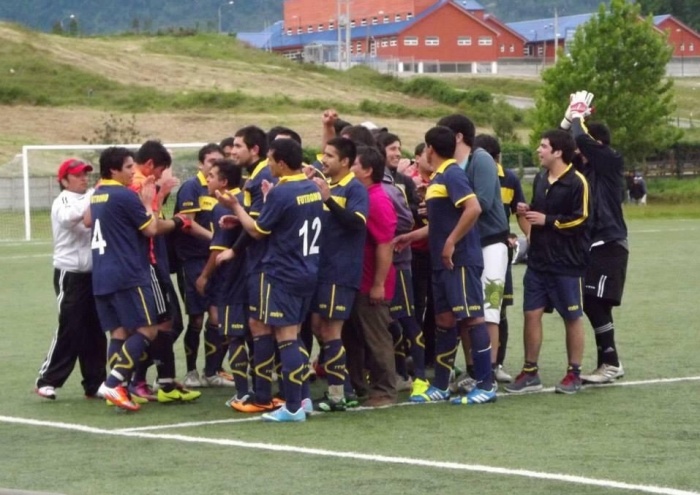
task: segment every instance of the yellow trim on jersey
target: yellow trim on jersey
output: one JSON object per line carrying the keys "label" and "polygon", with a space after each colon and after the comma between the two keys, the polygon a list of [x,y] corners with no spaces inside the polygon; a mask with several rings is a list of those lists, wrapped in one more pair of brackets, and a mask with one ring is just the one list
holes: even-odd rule
{"label": "yellow trim on jersey", "polygon": [[[589,202],[589,195],[588,184],[584,176],[579,172],[575,171],[576,176],[581,180],[584,188],[583,195],[583,206],[582,210],[583,212],[582,216],[569,222],[562,223],[557,220],[554,224],[556,228],[562,229],[571,228],[575,227],[581,224],[588,218],[589,214],[588,210]],[[572,167],[570,164],[567,170]]]}
{"label": "yellow trim on jersey", "polygon": [[207,186],[206,176],[204,174],[201,170],[197,172],[196,177],[201,185],[203,186]]}
{"label": "yellow trim on jersey", "polygon": [[366,224],[367,220],[365,216],[361,213],[359,212],[353,212],[362,219],[365,224]]}
{"label": "yellow trim on jersey", "polygon": [[335,299],[336,285],[332,283],[331,296],[329,316],[329,319],[332,319],[335,303]]}
{"label": "yellow trim on jersey", "polygon": [[235,195],[241,192],[241,191],[240,187],[236,187],[236,188],[225,191],[232,195]]}
{"label": "yellow trim on jersey", "polygon": [[287,182],[293,182],[307,180],[307,176],[303,173],[300,173],[296,174],[282,177],[279,179],[278,184],[281,184]]}
{"label": "yellow trim on jersey", "polygon": [[514,197],[515,191],[514,189],[506,187],[501,187],[500,190],[501,190],[501,194],[502,202],[507,205],[509,205],[512,201]]}
{"label": "yellow trim on jersey", "polygon": [[228,248],[224,246],[212,245],[209,247],[210,251],[222,251]]}
{"label": "yellow trim on jersey", "polygon": [[469,194],[461,198],[454,203],[456,207],[459,207],[465,202],[469,199],[473,197],[476,197],[476,194],[472,193],[473,194]]}
{"label": "yellow trim on jersey", "polygon": [[146,222],[139,227],[139,230],[142,230],[148,226],[155,218],[153,214],[151,214]]}
{"label": "yellow trim on jersey", "polygon": [[271,233],[271,231],[267,231],[263,229],[255,222],[254,226],[255,226],[256,231],[264,235],[270,235]]}
{"label": "yellow trim on jersey", "polygon": [[103,185],[108,186],[118,186],[125,187],[124,184],[112,179],[102,179],[98,182],[101,187]]}
{"label": "yellow trim on jersey", "polygon": [[316,160],[320,162],[321,162],[324,155],[323,153],[317,153],[315,156]]}
{"label": "yellow trim on jersey", "polygon": [[268,161],[269,160],[265,159],[258,163],[251,174],[249,175],[248,180],[252,179],[262,171],[268,165]]}
{"label": "yellow trim on jersey", "polygon": [[496,164],[497,168],[497,172],[499,177],[504,177],[505,175],[505,173],[502,165],[501,164],[497,162]]}
{"label": "yellow trim on jersey", "polygon": [[443,173],[446,168],[450,165],[457,162],[453,159],[448,159],[443,162],[435,171],[431,176],[430,179],[432,179],[438,174],[439,174]]}
{"label": "yellow trim on jersey", "polygon": [[425,201],[438,198],[449,198],[446,185],[440,184],[433,184],[428,186],[425,197]]}
{"label": "yellow trim on jersey", "polygon": [[332,184],[331,187],[338,186],[344,186],[348,184],[355,176],[353,172],[348,173],[345,177],[335,184]]}

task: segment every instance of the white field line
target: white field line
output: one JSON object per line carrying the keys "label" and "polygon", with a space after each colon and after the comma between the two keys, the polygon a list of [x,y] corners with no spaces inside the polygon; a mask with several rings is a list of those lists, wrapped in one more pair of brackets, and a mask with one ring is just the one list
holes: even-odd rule
{"label": "white field line", "polygon": [[[112,430],[112,431],[125,433],[150,431],[222,424],[232,424],[246,422],[259,421],[261,416],[257,415],[252,417],[206,421],[156,425]],[[591,389],[615,387],[650,385],[691,381],[700,381],[700,376],[692,376],[688,377],[683,377],[660,379],[653,379],[637,381],[618,381],[614,383],[598,385],[588,385],[583,387]],[[517,394],[499,393],[498,398],[499,399],[544,393],[550,393],[554,392],[554,387],[548,387],[540,391],[523,394]],[[445,404],[442,402],[438,402],[423,404],[408,402],[404,402],[380,407],[385,408],[411,406],[420,406],[440,404]],[[378,408],[364,407],[359,407],[346,410],[349,412],[359,412],[373,410]],[[324,413],[311,413],[314,415]]]}
{"label": "white field line", "polygon": [[664,495],[700,495],[699,493],[671,488],[648,485],[631,484],[617,481],[554,473],[549,473],[518,469],[512,469],[482,465],[451,462],[442,462],[411,458],[326,450],[276,444],[188,436],[180,435],[117,431],[90,427],[84,425],[35,420],[4,416],[0,416],[0,422],[40,427],[47,427],[100,435],[156,440],[166,440],[198,444],[204,444],[307,455],[367,462],[433,468],[446,470],[474,472],[510,476],[591,486],[597,486],[603,488],[625,490]]}
{"label": "white field line", "polygon": [[0,261],[17,260],[21,260],[37,258],[48,258],[52,257],[52,253],[46,253],[44,254],[21,255],[5,256],[0,257]]}

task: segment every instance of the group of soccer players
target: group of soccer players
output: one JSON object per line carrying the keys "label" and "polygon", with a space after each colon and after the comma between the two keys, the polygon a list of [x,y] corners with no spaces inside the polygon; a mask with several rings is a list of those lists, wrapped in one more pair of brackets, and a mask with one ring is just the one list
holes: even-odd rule
{"label": "group of soccer players", "polygon": [[[506,392],[519,393],[541,390],[537,361],[542,334],[541,313],[557,308],[567,328],[568,369],[556,392],[575,393],[582,387],[583,311],[594,327],[598,348],[598,368],[583,380],[605,383],[624,375],[615,345],[611,308],[620,303],[627,259],[626,230],[621,210],[622,160],[610,146],[606,127],[586,123],[592,95],[584,91],[573,94],[562,125],[573,129],[545,132],[537,150],[543,167],[535,182],[533,201],[527,205],[516,176],[498,163],[500,148],[494,137],[476,134],[473,121],[461,114],[448,115],[427,131],[413,161],[402,160],[400,137],[370,123],[354,126],[342,121],[334,110],[324,111],[322,152],[311,165],[304,163],[300,136],[290,128],[276,127],[267,132],[255,126],[245,126],[221,142],[200,149],[198,174],[179,185],[173,217],[166,220],[161,210],[178,181],[168,172],[173,159],[160,142],[148,140],[135,154],[124,148],[108,148],[100,155],[100,182],[75,216],[72,228],[89,229],[94,305],[102,329],[110,335],[106,358],[110,371],[96,391],[94,382],[86,393],[133,412],[145,401],[171,402],[196,400],[203,386],[236,387],[228,406],[242,413],[262,413],[263,421],[303,422],[311,411],[342,411],[360,404],[375,407],[396,403],[399,389],[410,389],[410,402],[448,401],[459,406],[495,402],[498,381],[507,382]],[[514,381],[502,366],[509,332],[505,308],[512,300],[508,218],[513,212],[531,243],[524,286],[525,365]],[[323,399],[312,402],[309,386],[313,340],[319,342],[319,371],[328,381]],[[51,361],[51,352],[36,383],[39,395],[52,399],[68,374],[52,382],[45,372]],[[187,372],[182,382],[175,380],[174,342],[183,333]],[[85,175],[92,167],[77,160],[78,166],[58,172],[62,188],[72,187],[70,173]],[[460,340],[465,354],[467,371],[455,377],[454,364]],[[204,333],[204,370],[198,373],[197,361],[202,329]],[[156,391],[146,382],[146,372],[153,363],[157,371]],[[174,285],[179,286],[188,319],[185,329]],[[434,376],[428,380],[425,363],[434,364]]]}

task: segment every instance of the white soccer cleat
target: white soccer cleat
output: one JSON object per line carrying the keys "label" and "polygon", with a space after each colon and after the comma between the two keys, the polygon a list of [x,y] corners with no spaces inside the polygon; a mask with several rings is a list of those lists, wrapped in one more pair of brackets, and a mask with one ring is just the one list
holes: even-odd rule
{"label": "white soccer cleat", "polygon": [[195,370],[191,370],[186,374],[184,379],[182,383],[185,388],[199,388],[207,385],[200,379],[199,373]]}
{"label": "white soccer cleat", "polygon": [[500,383],[511,383],[513,380],[512,376],[504,369],[503,365],[498,365],[498,366],[495,371],[495,379]]}
{"label": "white soccer cleat", "polygon": [[54,400],[56,399],[55,388],[52,386],[44,386],[42,387],[36,388],[35,391],[39,396],[47,399]]}
{"label": "white soccer cleat", "polygon": [[611,383],[623,377],[625,373],[621,361],[617,367],[609,364],[603,364],[589,375],[581,375],[581,379],[584,384],[602,384]]}
{"label": "white soccer cleat", "polygon": [[201,376],[201,387],[235,387],[235,382],[227,379],[220,375],[217,374],[212,376]]}

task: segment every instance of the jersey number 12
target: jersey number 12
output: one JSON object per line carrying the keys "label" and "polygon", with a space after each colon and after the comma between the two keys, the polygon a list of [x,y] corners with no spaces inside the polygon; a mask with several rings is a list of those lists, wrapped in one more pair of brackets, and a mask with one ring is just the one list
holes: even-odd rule
{"label": "jersey number 12", "polygon": [[315,217],[311,223],[311,231],[313,234],[313,238],[309,245],[309,220],[305,221],[303,226],[299,231],[299,236],[303,238],[303,256],[315,255],[319,253],[319,248],[317,243],[321,230],[321,221],[319,217]]}

